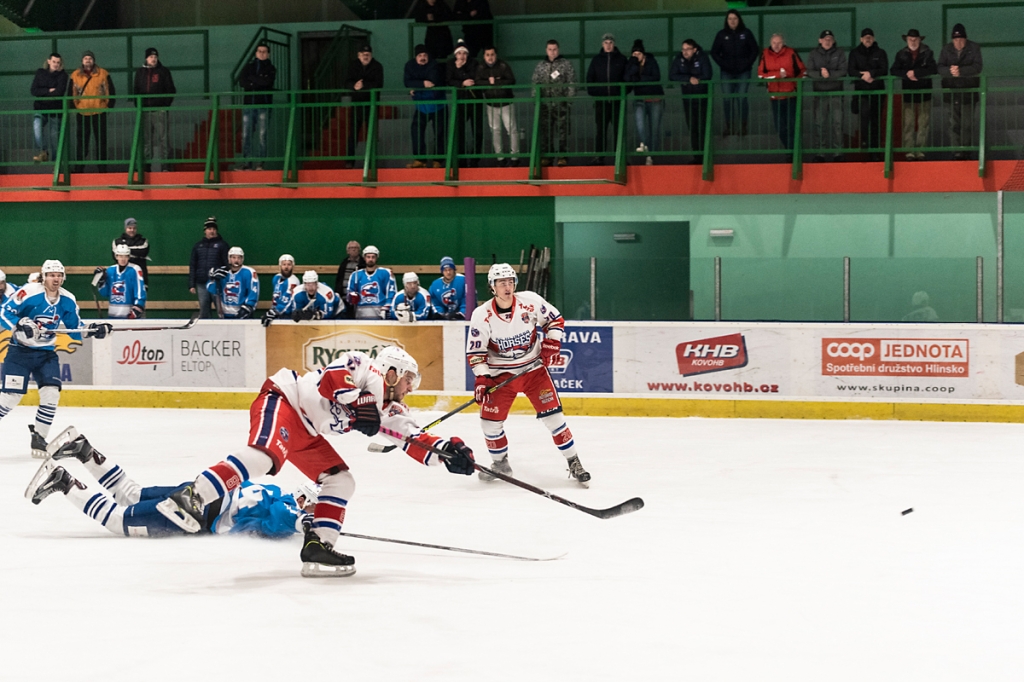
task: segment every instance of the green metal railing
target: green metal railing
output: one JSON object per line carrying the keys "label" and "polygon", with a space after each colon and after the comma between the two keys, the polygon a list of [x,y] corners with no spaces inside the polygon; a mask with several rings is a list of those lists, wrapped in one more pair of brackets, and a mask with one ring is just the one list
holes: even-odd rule
{"label": "green metal railing", "polygon": [[245,66],[254,58],[256,48],[262,41],[268,45],[270,52],[270,59],[277,69],[277,74],[275,80],[275,90],[287,91],[291,90],[291,62],[292,34],[264,26],[260,26],[238,60],[232,71],[231,82],[235,90],[241,90],[238,81]]}
{"label": "green metal railing", "polygon": [[[709,81],[709,94],[683,95],[669,82],[661,98],[639,97],[629,92],[630,84],[612,84],[619,94],[591,98],[580,85],[575,93],[545,98],[539,86],[511,87],[511,98],[482,99],[489,88],[434,88],[435,100],[412,100],[408,88],[371,91],[369,102],[347,101],[352,92],[340,90],[279,92],[271,105],[243,105],[234,93],[179,94],[168,109],[146,107],[144,97],[131,95],[109,98],[114,106],[95,117],[85,116],[71,96],[47,116],[46,145],[52,145],[46,165],[34,160],[33,121],[41,112],[33,111],[31,100],[0,100],[0,167],[10,174],[52,169],[54,187],[68,187],[72,175],[90,170],[127,172],[127,186],[144,184],[147,172],[157,170],[203,171],[203,184],[221,184],[223,171],[251,166],[280,172],[281,184],[300,184],[300,171],[328,168],[361,168],[362,174],[340,184],[377,184],[379,168],[443,168],[443,177],[417,175],[390,182],[413,183],[625,183],[629,165],[700,163],[704,180],[713,180],[715,165],[734,163],[788,163],[798,179],[805,163],[829,160],[881,161],[884,177],[891,177],[895,160],[977,157],[979,174],[983,176],[990,157],[1015,158],[1024,144],[1024,79],[981,79],[980,88],[930,91],[931,128],[926,138],[907,133],[903,125],[913,111],[905,106],[898,79],[884,78],[884,90],[817,92],[813,81],[795,80],[793,93],[770,93],[752,82],[751,92],[722,94],[722,81]],[[508,164],[526,167],[525,177],[514,180],[460,176],[460,168]],[[638,144],[636,113],[653,107],[663,114],[646,150]],[[611,175],[565,171],[546,173],[546,166],[611,165]],[[163,150],[153,146],[152,124],[165,117],[168,141]],[[260,150],[258,116],[266,118],[266,152]],[[265,176],[235,176],[233,182],[268,184]],[[955,134],[950,113],[961,108],[961,130]],[[746,124],[739,125],[740,106],[745,100],[750,108]],[[788,122],[794,132],[790,143],[779,124]],[[97,145],[97,128],[106,129],[105,144]],[[789,99],[782,107],[772,96]]]}

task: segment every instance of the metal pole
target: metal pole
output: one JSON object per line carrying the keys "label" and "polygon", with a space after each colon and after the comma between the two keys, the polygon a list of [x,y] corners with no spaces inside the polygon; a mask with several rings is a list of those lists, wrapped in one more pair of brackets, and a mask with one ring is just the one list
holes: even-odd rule
{"label": "metal pole", "polygon": [[997,220],[996,243],[996,323],[1003,323],[1004,301],[1004,217],[1003,190],[997,191]]}
{"label": "metal pole", "polygon": [[596,314],[596,265],[597,261],[596,257],[591,257],[590,262],[590,319],[593,321],[597,319]]}
{"label": "metal pole", "polygon": [[844,323],[850,323],[850,257],[844,257],[843,262],[843,319]]}
{"label": "metal pole", "polygon": [[721,256],[716,256],[714,260],[714,297],[715,321],[721,321]]}
{"label": "metal pole", "polygon": [[978,256],[976,260],[977,280],[976,288],[977,304],[977,323],[984,323],[983,297],[983,257]]}

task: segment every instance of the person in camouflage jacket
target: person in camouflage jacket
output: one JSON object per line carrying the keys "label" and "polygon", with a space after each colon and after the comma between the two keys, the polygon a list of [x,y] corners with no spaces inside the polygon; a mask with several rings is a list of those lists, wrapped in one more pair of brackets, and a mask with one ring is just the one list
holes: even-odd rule
{"label": "person in camouflage jacket", "polygon": [[[571,62],[560,55],[558,41],[549,40],[546,47],[546,58],[540,61],[535,68],[531,79],[534,84],[545,86],[541,88],[540,129],[540,149],[542,157],[541,165],[550,165],[551,161],[549,154],[564,154],[568,146],[569,119],[571,102],[565,100],[545,101],[554,98],[574,97],[577,89],[572,85],[577,83],[576,74]],[[567,166],[567,159],[561,155],[556,162],[560,166]]]}

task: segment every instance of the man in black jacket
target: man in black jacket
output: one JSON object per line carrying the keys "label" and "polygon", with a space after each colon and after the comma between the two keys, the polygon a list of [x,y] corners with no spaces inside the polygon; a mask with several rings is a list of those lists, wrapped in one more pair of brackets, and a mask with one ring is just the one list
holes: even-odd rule
{"label": "man in black jacket", "polygon": [[[832,31],[827,29],[822,31],[819,37],[819,46],[809,52],[806,64],[807,75],[813,81],[812,89],[814,93],[825,92],[842,92],[844,85],[842,78],[846,77],[848,66],[847,56],[841,47],[837,45]],[[811,98],[814,128],[814,134],[812,145],[822,150],[829,149],[839,149],[843,147],[843,96],[816,95]],[[826,160],[823,151],[816,154],[815,160],[820,162]],[[836,152],[832,158],[837,161],[842,159],[842,155]]]}
{"label": "man in black jacket", "polygon": [[925,159],[925,152],[916,152],[912,149],[927,146],[930,126],[932,77],[939,72],[932,50],[922,42],[924,38],[917,29],[911,29],[902,37],[908,45],[896,53],[890,74],[902,78],[902,100],[903,146],[911,150],[905,155],[908,161]]}
{"label": "man in black jacket", "polygon": [[[617,85],[587,86],[588,94],[595,98],[594,104],[596,133],[595,138],[595,150],[600,154],[605,152],[609,125],[611,128],[612,146],[614,150],[619,124],[621,87]],[[587,83],[619,84],[624,82],[624,75],[627,59],[616,47],[614,35],[606,32],[602,38],[602,49],[592,60],[588,70],[586,79]],[[595,165],[604,165],[605,158],[598,156],[595,160]]]}
{"label": "man in black jacket", "polygon": [[753,65],[758,61],[761,51],[752,32],[745,25],[739,12],[733,8],[726,13],[725,26],[716,35],[711,50],[711,56],[720,68],[721,89],[725,122],[724,134],[746,135],[748,127],[749,105],[747,97]]}
{"label": "man in black jacket", "polygon": [[354,307],[348,304],[348,283],[352,274],[358,270],[366,268],[366,262],[362,255],[362,247],[358,241],[352,240],[346,245],[346,257],[340,264],[334,284],[334,290],[338,297],[339,307],[334,317],[349,319],[354,317]]}
{"label": "man in black jacket", "polygon": [[[464,154],[477,155],[483,153],[483,115],[482,106],[478,101],[479,92],[468,88],[475,87],[475,76],[478,65],[477,61],[469,57],[469,49],[461,38],[455,48],[454,57],[446,63],[446,86],[458,88],[456,92],[457,106],[457,129],[452,132],[458,136],[456,140],[460,166],[479,167],[480,158],[462,159]],[[472,131],[472,143],[467,152],[466,133]]]}
{"label": "man in black jacket", "polygon": [[[371,90],[384,88],[384,72],[381,63],[373,58],[372,49],[368,43],[359,48],[356,59],[349,67],[345,88],[352,91],[351,100],[354,105],[350,110],[351,114],[349,122],[346,155],[355,155],[358,137],[365,125],[369,135],[369,122]],[[346,161],[346,167],[352,167],[353,161]]]}
{"label": "man in black jacket", "polygon": [[144,97],[141,104],[145,108],[163,108],[159,111],[144,111],[142,121],[145,138],[145,157],[151,161],[151,170],[158,173],[163,169],[160,160],[165,157],[167,150],[167,135],[168,115],[167,108],[173,103],[173,97],[167,96],[175,94],[176,90],[170,70],[160,63],[157,48],[151,47],[145,50],[145,64],[136,71],[134,82],[133,95],[163,95],[156,97]]}
{"label": "man in black jacket", "polygon": [[680,89],[683,96],[683,110],[690,136],[691,148],[694,153],[693,163],[702,163],[708,104],[708,87],[707,82],[711,80],[713,72],[709,57],[693,39],[685,39],[681,46],[681,53],[675,56],[670,68],[669,80],[680,82]]}
{"label": "man in black jacket", "polygon": [[[494,46],[485,46],[483,62],[479,64],[475,76],[477,86],[490,86],[481,93],[485,102],[487,121],[491,131],[494,153],[499,155],[498,166],[518,165],[519,143],[519,134],[513,104],[507,100],[513,99],[513,92],[508,86],[516,84],[516,80],[511,67],[498,57]],[[511,161],[501,157],[503,153],[503,130],[507,130],[509,138],[512,157]]]}
{"label": "man in black jacket", "polygon": [[[872,28],[864,28],[861,33],[860,44],[851,51],[848,62],[848,75],[859,79],[854,84],[854,90],[861,93],[884,91],[885,85],[881,78],[888,74],[888,60],[886,52],[878,46]],[[854,113],[860,113],[860,147],[871,149],[871,160],[880,160],[880,135],[882,123],[881,116],[883,95],[875,94],[862,94],[853,96]]]}
{"label": "man in black jacket", "polygon": [[150,247],[146,238],[138,231],[136,218],[128,217],[124,223],[124,233],[112,241],[112,253],[120,243],[128,246],[130,250],[129,263],[136,265],[142,270],[144,283],[148,286],[148,271],[147,264]]}
{"label": "man in black jacket", "polygon": [[36,153],[32,159],[36,162],[46,162],[55,155],[62,116],[62,103],[60,98],[66,95],[68,90],[68,74],[64,69],[61,55],[55,52],[50,55],[44,67],[37,70],[30,88],[31,93],[36,99],[34,106],[33,129],[35,141]]}
{"label": "man in black jacket", "polygon": [[211,215],[204,223],[204,238],[195,244],[192,250],[189,269],[189,282],[190,292],[197,295],[200,309],[200,318],[210,318],[210,304],[214,302],[214,297],[207,289],[206,285],[210,279],[212,272],[220,268],[226,268],[228,264],[228,258],[229,244],[218,234],[218,226],[216,218]]}
{"label": "man in black jacket", "polygon": [[263,170],[263,160],[267,155],[267,133],[270,114],[270,109],[265,107],[273,102],[273,89],[276,78],[276,67],[271,63],[269,45],[265,42],[261,42],[257,45],[254,58],[243,69],[238,80],[239,84],[246,93],[243,99],[243,104],[248,106],[243,110],[243,133],[242,150],[244,161],[237,169],[246,170],[252,167],[253,149],[252,137],[254,129],[256,135],[255,170]]}
{"label": "man in black jacket", "polygon": [[[979,88],[983,62],[980,46],[975,42],[968,40],[965,27],[958,23],[953,27],[951,41],[942,48],[937,64],[939,72],[942,76],[942,87],[949,90],[943,94],[943,100],[949,111],[950,144],[954,146],[973,146],[974,107],[979,97],[978,93],[964,90]],[[953,159],[966,159],[968,155],[965,151],[956,151]]]}
{"label": "man in black jacket", "polygon": [[[647,53],[642,40],[636,39],[633,45],[624,75],[625,82],[638,83],[631,88],[635,95],[634,108],[636,131],[638,142],[637,152],[642,154],[659,150],[661,133],[660,123],[664,107],[664,90],[660,83],[661,78],[659,65],[653,53]],[[646,165],[653,165],[652,156],[646,156]]]}

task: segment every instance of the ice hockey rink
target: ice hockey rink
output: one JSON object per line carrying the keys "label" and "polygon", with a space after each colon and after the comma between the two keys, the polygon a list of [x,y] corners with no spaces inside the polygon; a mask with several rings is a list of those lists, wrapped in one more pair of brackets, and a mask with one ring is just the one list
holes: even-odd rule
{"label": "ice hockey rink", "polygon": [[[333,439],[356,476],[357,490],[348,510],[345,531],[556,560],[525,562],[342,538],[337,549],[355,555],[358,573],[345,579],[300,578],[299,536],[279,542],[231,535],[148,539],[116,537],[55,494],[35,508],[22,495],[39,462],[28,457],[28,431],[35,408],[19,407],[0,424],[0,539],[3,617],[0,680],[214,680],[219,679],[480,680],[1019,680],[1024,669],[1024,425],[896,422],[600,418],[568,417],[584,463],[595,477],[589,491],[572,485],[545,429],[530,417],[513,416],[507,424],[514,476],[590,507],[606,507],[639,495],[647,507],[627,516],[603,521],[502,482],[488,484],[417,464],[399,451],[373,455],[361,433]],[[59,408],[52,435],[71,423],[143,485],[183,482],[245,442],[247,413],[240,411]],[[438,427],[437,433],[462,435],[487,459],[475,416],[461,414]],[[276,478],[286,489],[299,475],[291,467]],[[90,480],[76,461],[71,472]]]}

